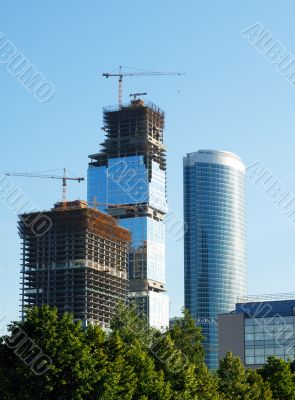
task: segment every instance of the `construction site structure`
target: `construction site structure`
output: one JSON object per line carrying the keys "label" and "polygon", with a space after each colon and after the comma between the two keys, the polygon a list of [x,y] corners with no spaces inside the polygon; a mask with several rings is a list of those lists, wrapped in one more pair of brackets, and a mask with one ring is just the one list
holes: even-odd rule
{"label": "construction site structure", "polygon": [[121,107],[112,106],[103,109],[103,119],[104,125],[102,129],[106,132],[105,140],[101,145],[102,148],[100,152],[89,156],[91,159],[91,166],[102,166],[107,165],[109,159],[142,155],[146,166],[149,172],[149,181],[151,177],[152,161],[155,161],[163,171],[166,171],[166,159],[165,154],[166,150],[163,141],[163,136],[165,116],[164,112],[158,107],[150,102],[146,104],[142,99],[136,99]]}
{"label": "construction site structure", "polygon": [[101,151],[91,155],[88,172],[88,201],[90,205],[107,212],[118,220],[120,225],[130,230],[132,238],[129,255],[129,266],[128,270],[129,286],[128,298],[130,302],[134,302],[139,312],[145,315],[150,325],[160,329],[165,329],[169,323],[169,299],[165,292],[165,227],[164,218],[167,211],[166,188],[166,150],[163,142],[165,119],[164,112],[152,103],[146,103],[139,97],[127,104],[105,108],[103,114],[105,139],[101,146]]}
{"label": "construction site structure", "polygon": [[51,228],[42,235],[37,235],[32,228],[33,222],[41,213],[27,213],[19,216],[19,233],[22,240],[22,269],[21,300],[22,318],[24,318],[27,307],[40,306],[45,304],[57,307],[60,315],[66,312],[72,313],[75,320],[81,320],[84,326],[91,324],[99,324],[105,328],[109,327],[118,302],[126,302],[127,296],[127,269],[130,234],[128,230],[120,227],[114,218],[93,208],[88,207],[86,202],[78,200],[67,203],[65,207],[63,202],[58,203],[49,211],[42,212],[42,215],[51,221]]}

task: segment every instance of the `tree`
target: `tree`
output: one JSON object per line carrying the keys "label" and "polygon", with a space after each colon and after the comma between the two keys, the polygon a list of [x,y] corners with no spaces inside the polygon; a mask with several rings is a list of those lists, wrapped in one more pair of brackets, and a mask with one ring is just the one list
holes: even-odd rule
{"label": "tree", "polygon": [[249,394],[249,386],[247,382],[247,378],[245,369],[240,359],[235,357],[233,357],[232,353],[227,353],[224,359],[220,361],[219,368],[217,372],[219,379],[219,386],[220,392],[224,395],[227,400],[245,400],[250,399]]}
{"label": "tree", "polygon": [[[65,400],[69,399],[82,400],[90,393],[93,387],[102,376],[105,369],[106,360],[102,350],[99,358],[92,355],[93,343],[90,347],[80,323],[73,323],[71,316],[67,314],[58,319],[57,310],[45,306],[40,308],[35,307],[28,310],[26,320],[22,322],[13,322],[9,328],[10,336],[3,338],[0,348],[0,363],[1,391],[8,396],[2,398],[25,399],[61,399]],[[49,368],[44,374],[37,373],[27,361],[34,356],[34,349],[40,349],[44,355]],[[91,333],[96,336],[96,346],[102,345],[104,338],[104,334],[96,330]],[[13,349],[8,347],[7,342],[11,347],[22,337],[27,338],[24,345]]]}
{"label": "tree", "polygon": [[134,394],[134,399],[161,399],[165,400],[171,398],[171,390],[170,383],[165,381],[163,370],[157,370],[153,356],[150,350],[155,335],[157,331],[148,327],[146,320],[138,315],[133,306],[127,307],[120,303],[117,308],[117,312],[111,324],[112,332],[110,338],[115,334],[119,335],[124,343],[124,358],[133,369],[136,378],[132,380],[137,382]]}
{"label": "tree", "polygon": [[264,382],[262,378],[256,371],[252,370],[247,370],[246,373],[247,378],[247,382],[249,385],[249,398],[252,400],[271,400],[273,399],[271,390],[268,382]]}
{"label": "tree", "polygon": [[[9,337],[3,338],[0,347],[0,398],[11,400],[53,399],[58,400],[104,400],[122,400],[141,399],[170,400],[172,396],[172,390],[162,371],[156,369],[154,358],[150,352],[145,340],[140,340],[146,334],[142,331],[140,336],[132,327],[134,316],[134,310],[127,311],[124,307],[119,309],[114,324],[114,328],[108,335],[98,326],[90,326],[83,330],[80,323],[74,323],[71,315],[66,314],[59,318],[56,309],[45,307],[29,309],[25,322],[15,322],[11,324]],[[46,374],[37,376],[14,352],[12,348],[8,348],[5,341],[12,344],[16,330],[20,330],[41,349],[49,358],[51,362]],[[150,338],[151,332],[147,331],[146,338]],[[137,323],[142,324],[141,320]]]}
{"label": "tree", "polygon": [[294,375],[291,370],[290,363],[286,362],[282,359],[280,359],[274,356],[269,356],[267,362],[259,371],[260,375],[261,375],[265,382],[268,382],[273,394],[273,398],[276,400],[291,400],[295,399],[295,386]]}
{"label": "tree", "polygon": [[[209,372],[207,367],[202,360],[197,357],[197,363],[193,362],[196,357],[192,354],[196,348],[199,348],[197,342],[193,340],[191,350],[185,342],[181,340],[181,336],[193,338],[191,330],[186,331],[186,324],[183,324],[179,330],[177,326],[176,334],[173,327],[173,335],[175,340],[172,339],[171,330],[164,333],[155,335],[152,348],[150,350],[154,356],[155,361],[157,368],[163,370],[166,380],[170,382],[173,392],[172,398],[176,400],[202,400],[215,400],[219,399],[217,382],[214,376]],[[197,333],[198,337],[201,339],[199,329],[194,326],[192,331]]]}
{"label": "tree", "polygon": [[166,380],[162,369],[158,370],[156,369],[154,359],[148,351],[148,349],[144,349],[141,342],[137,339],[128,349],[124,358],[128,361],[129,365],[132,365],[138,381],[134,395],[134,399],[140,399],[167,400],[171,399],[172,391],[170,382]]}
{"label": "tree", "polygon": [[233,356],[232,353],[228,353],[224,359],[220,361],[220,365],[218,371],[219,383],[219,387],[226,400],[272,400],[272,393],[268,383],[265,383],[261,377],[256,371],[250,370],[246,370],[240,359]]}
{"label": "tree", "polygon": [[187,310],[183,310],[183,318],[177,319],[173,325],[169,330],[170,337],[174,342],[176,347],[186,356],[189,361],[199,365],[203,364],[205,355],[204,350],[202,344],[204,338],[201,332],[201,328],[197,327],[194,320]]}
{"label": "tree", "polygon": [[123,400],[132,400],[138,380],[134,371],[133,366],[129,364],[125,357],[127,349],[126,345],[120,336],[119,332],[115,331],[109,335],[106,344],[106,350],[108,357],[108,365],[106,377],[103,383],[103,398],[110,400],[122,399]]}
{"label": "tree", "polygon": [[245,369],[240,360],[229,353],[221,362],[217,373],[210,372],[204,362],[201,332],[188,313],[171,328],[164,332],[149,328],[144,320],[137,316],[134,309],[120,305],[109,332],[105,332],[100,326],[90,326],[85,329],[68,314],[59,317],[57,311],[46,306],[28,309],[25,322],[12,322],[8,329],[9,334],[0,339],[0,398],[7,400],[118,400],[286,400],[295,399],[294,375],[290,364],[271,356],[266,365],[258,372]]}

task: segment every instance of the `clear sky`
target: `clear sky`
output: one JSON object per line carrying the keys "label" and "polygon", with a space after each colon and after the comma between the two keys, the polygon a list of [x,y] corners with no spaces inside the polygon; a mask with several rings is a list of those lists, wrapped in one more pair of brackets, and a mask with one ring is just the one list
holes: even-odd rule
{"label": "clear sky", "polygon": [[[241,31],[258,22],[270,32],[274,41],[280,41],[289,53],[295,55],[294,1],[257,0],[159,1],[111,0],[15,1],[1,0],[0,5],[0,32],[55,85],[55,96],[46,103],[40,103],[8,72],[6,63],[0,64],[1,162],[0,170],[25,172],[54,170],[66,167],[75,176],[86,176],[88,155],[97,151],[103,139],[102,124],[102,107],[117,103],[117,80],[102,78],[100,73],[114,71],[121,65],[156,71],[184,71],[187,75],[180,77],[140,77],[126,78],[124,82],[124,100],[128,101],[130,92],[148,92],[148,98],[166,111],[165,141],[168,149],[168,191],[170,210],[182,218],[182,158],[186,153],[202,149],[229,150],[239,155],[247,166],[258,160],[293,193],[295,193],[294,151],[295,147],[295,89],[260,52],[241,36]],[[247,182],[247,222],[248,286],[249,294],[287,292],[295,291],[294,269],[295,226],[252,182]],[[0,275],[0,316],[6,313],[12,319],[17,317],[19,309],[20,257],[20,242],[17,235],[16,216],[0,198],[0,244],[1,254]],[[183,242],[168,234],[167,243],[167,282],[171,304],[171,315],[179,314],[183,301]],[[13,178],[16,185],[42,209],[47,209],[62,197],[60,181]],[[69,198],[86,198],[86,184],[72,182],[69,189]]]}

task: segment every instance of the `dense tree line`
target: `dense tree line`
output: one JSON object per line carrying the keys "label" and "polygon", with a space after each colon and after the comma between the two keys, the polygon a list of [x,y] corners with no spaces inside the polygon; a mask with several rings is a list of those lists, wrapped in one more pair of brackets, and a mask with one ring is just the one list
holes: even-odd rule
{"label": "dense tree line", "polygon": [[1,338],[0,349],[0,400],[29,400],[33,399],[72,400],[173,400],[295,400],[295,365],[271,356],[263,369],[254,371],[245,369],[240,360],[229,353],[220,363],[217,373],[210,372],[205,365],[201,331],[187,312],[170,329],[163,333],[146,327],[144,321],[137,317],[132,309],[120,306],[109,333],[94,325],[82,330],[81,323],[74,323],[68,314],[58,317],[57,310],[45,307],[29,309],[25,322],[13,322],[9,327],[9,334]]}

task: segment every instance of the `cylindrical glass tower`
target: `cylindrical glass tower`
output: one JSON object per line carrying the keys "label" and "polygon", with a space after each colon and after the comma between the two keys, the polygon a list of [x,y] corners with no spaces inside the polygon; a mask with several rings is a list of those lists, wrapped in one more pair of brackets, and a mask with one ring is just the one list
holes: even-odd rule
{"label": "cylindrical glass tower", "polygon": [[210,369],[216,369],[218,365],[218,336],[217,315],[234,310],[237,297],[246,295],[246,240],[245,217],[245,167],[238,156],[230,152],[207,150],[201,150],[194,153],[189,153],[184,159],[184,218],[185,224],[184,255],[185,305],[202,329],[205,339],[204,344],[206,355],[206,363]]}

